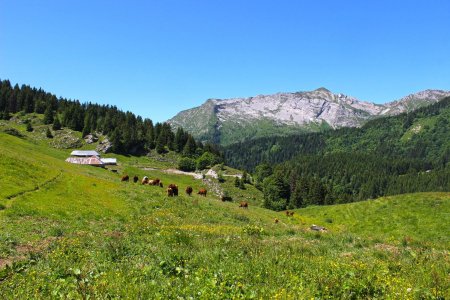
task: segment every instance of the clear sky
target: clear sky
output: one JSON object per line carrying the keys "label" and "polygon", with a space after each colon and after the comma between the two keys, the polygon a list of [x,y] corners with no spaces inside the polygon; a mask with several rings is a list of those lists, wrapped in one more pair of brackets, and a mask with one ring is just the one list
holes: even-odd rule
{"label": "clear sky", "polygon": [[361,99],[382,103],[428,88],[450,90],[450,0],[399,1],[393,0],[351,1],[323,0],[294,1],[274,0],[150,0],[146,1],[44,0],[0,0],[0,78],[16,83],[39,87],[63,97],[113,105],[157,121],[167,120],[181,110],[200,105],[208,98],[244,97],[265,94],[311,90],[324,86],[336,93],[341,92]]}

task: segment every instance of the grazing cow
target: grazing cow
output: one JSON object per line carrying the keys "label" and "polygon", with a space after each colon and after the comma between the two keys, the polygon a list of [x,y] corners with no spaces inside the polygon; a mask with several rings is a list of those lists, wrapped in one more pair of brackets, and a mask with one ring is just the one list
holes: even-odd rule
{"label": "grazing cow", "polygon": [[293,216],[294,214],[294,212],[292,211],[288,211],[288,210],[284,213],[286,213],[286,216],[290,217],[288,216]]}
{"label": "grazing cow", "polygon": [[128,182],[129,180],[129,176],[128,175],[124,175],[123,177],[122,175],[121,181],[124,182],[124,181]]}
{"label": "grazing cow", "polygon": [[167,189],[167,193],[168,197],[173,197],[174,196],[174,192],[173,191],[170,187]]}
{"label": "grazing cow", "polygon": [[185,190],[186,194],[188,194],[190,197],[193,191],[193,188],[190,186],[189,186],[185,188],[187,189]]}
{"label": "grazing cow", "polygon": [[248,208],[248,202],[244,201],[240,202],[240,203],[239,207],[242,208]]}
{"label": "grazing cow", "polygon": [[207,190],[203,188],[199,190],[198,194],[204,196],[205,198],[207,194]]}
{"label": "grazing cow", "polygon": [[168,187],[168,188],[172,189],[173,193],[174,196],[178,196],[178,186],[174,184],[170,184]]}
{"label": "grazing cow", "polygon": [[275,218],[274,222],[277,223],[279,223],[279,219],[277,218]]}
{"label": "grazing cow", "polygon": [[149,183],[149,178],[146,176],[144,176],[142,180],[142,185],[145,185]]}
{"label": "grazing cow", "polygon": [[160,182],[160,180],[161,179],[157,178],[155,180],[154,178],[152,185],[158,186]]}
{"label": "grazing cow", "polygon": [[164,183],[160,182],[159,185],[162,189],[163,188],[163,184]]}
{"label": "grazing cow", "polygon": [[133,182],[136,183],[137,183],[139,179],[137,175],[136,174],[133,178]]}

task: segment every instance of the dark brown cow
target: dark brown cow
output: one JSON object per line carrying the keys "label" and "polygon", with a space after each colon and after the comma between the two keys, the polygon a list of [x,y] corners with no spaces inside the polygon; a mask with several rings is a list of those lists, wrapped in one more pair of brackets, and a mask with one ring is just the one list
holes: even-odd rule
{"label": "dark brown cow", "polygon": [[121,180],[122,182],[127,181],[128,183],[129,179],[129,175],[126,175],[122,176]]}
{"label": "dark brown cow", "polygon": [[170,187],[169,189],[168,187],[167,192],[168,197],[173,197],[174,195],[174,193],[172,189]]}
{"label": "dark brown cow", "polygon": [[157,178],[153,180],[152,179],[151,184],[155,186],[159,186],[160,184],[160,180],[161,179]]}
{"label": "dark brown cow", "polygon": [[136,174],[133,178],[133,182],[136,183],[137,183],[139,179],[137,175]]}
{"label": "dark brown cow", "polygon": [[248,203],[249,202],[244,201],[240,202],[240,203],[239,207],[244,208],[248,208]]}
{"label": "dark brown cow", "polygon": [[207,194],[207,190],[203,188],[199,190],[198,194],[204,196],[205,198]]}
{"label": "dark brown cow", "polygon": [[168,187],[168,188],[172,189],[173,193],[174,196],[178,196],[178,186],[174,184],[170,184]]}
{"label": "dark brown cow", "polygon": [[163,188],[163,184],[164,183],[160,182],[159,185],[162,189]]}
{"label": "dark brown cow", "polygon": [[189,186],[185,188],[187,189],[185,190],[186,194],[188,194],[190,197],[193,191],[193,188],[190,186]]}

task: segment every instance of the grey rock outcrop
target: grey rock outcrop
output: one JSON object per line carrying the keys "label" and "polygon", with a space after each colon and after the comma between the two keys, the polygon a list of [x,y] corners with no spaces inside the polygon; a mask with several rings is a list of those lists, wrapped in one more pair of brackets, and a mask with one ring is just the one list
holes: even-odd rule
{"label": "grey rock outcrop", "polygon": [[[260,95],[248,98],[218,99],[209,99],[202,106],[183,111],[168,121],[175,128],[180,126],[187,130],[197,138],[204,141],[208,140],[224,144],[235,142],[236,131],[240,133],[239,138],[244,139],[249,139],[264,135],[277,134],[283,134],[288,127],[290,132],[315,131],[325,128],[358,127],[363,125],[369,120],[380,116],[393,115],[413,110],[419,107],[436,102],[450,95],[450,91],[434,90],[428,90],[409,95],[399,100],[383,104],[378,104],[359,100],[353,97],[342,94],[335,94],[324,88],[320,88],[313,91],[290,93],[279,93],[271,95]],[[266,129],[262,134],[260,128]],[[249,130],[253,125],[254,129]]]}

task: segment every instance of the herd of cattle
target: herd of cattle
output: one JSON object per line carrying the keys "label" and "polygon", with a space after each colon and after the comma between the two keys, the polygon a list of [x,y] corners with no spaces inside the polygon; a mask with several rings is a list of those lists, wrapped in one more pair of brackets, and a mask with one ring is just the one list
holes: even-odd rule
{"label": "herd of cattle", "polygon": [[[150,179],[145,175],[141,181],[141,185],[149,185],[158,186],[162,188],[163,184],[159,178]],[[167,190],[167,196],[170,197],[178,196],[179,191],[177,184],[169,184]],[[328,230],[324,227],[314,225],[310,227],[310,230],[319,231],[323,232]],[[190,186],[186,186],[185,193],[190,197],[194,189]],[[207,193],[207,189],[201,188],[197,194],[206,197]],[[239,207],[247,209],[249,204],[245,201],[240,202]],[[124,175],[121,179],[122,182],[128,182],[130,179],[129,175]],[[293,217],[294,213],[295,212],[287,210],[285,213],[287,217]],[[226,196],[222,196],[221,199],[223,201],[231,201],[231,197]],[[136,174],[133,178],[133,182],[136,183],[140,180]],[[279,219],[275,217],[275,223],[279,223]]]}
{"label": "herd of cattle", "polygon": [[[159,178],[150,179],[145,175],[141,181],[141,185],[149,185],[158,186],[162,188],[165,187]],[[178,196],[179,192],[178,186],[175,184],[169,184],[166,191],[168,197]],[[202,196],[206,197],[208,191],[204,188],[202,188],[196,193]],[[192,195],[193,189],[191,186],[186,186],[185,193],[190,196]],[[122,182],[126,182],[130,181],[130,175],[123,175],[121,179]],[[239,206],[243,208],[248,208],[248,202],[242,201]],[[223,201],[230,201],[231,197],[222,196],[221,199]],[[136,174],[133,178],[133,182],[136,183],[139,181],[139,177]]]}
{"label": "herd of cattle", "polygon": [[[142,186],[143,185],[150,185],[162,187],[165,187],[159,178],[151,179],[150,179],[146,176],[145,175],[141,181]],[[179,192],[178,186],[175,184],[169,184],[167,188],[167,196],[171,197],[176,196],[178,196]],[[185,190],[186,194],[190,196],[192,195],[193,189],[191,186],[187,186]],[[206,197],[207,193],[207,189],[201,188],[198,192],[199,195]],[[131,179],[129,175],[124,175],[121,179],[122,182],[127,182]],[[136,183],[139,181],[139,177],[136,174],[133,178],[133,182]]]}

